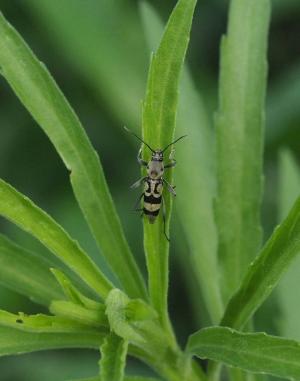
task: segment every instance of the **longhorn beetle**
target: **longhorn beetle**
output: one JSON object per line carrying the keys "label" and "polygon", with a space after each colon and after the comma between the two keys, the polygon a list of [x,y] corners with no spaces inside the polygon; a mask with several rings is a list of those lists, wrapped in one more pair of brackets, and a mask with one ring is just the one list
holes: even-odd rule
{"label": "longhorn beetle", "polygon": [[[146,167],[147,172],[147,176],[140,179],[131,186],[132,189],[137,188],[144,183],[144,191],[138,199],[134,208],[135,211],[140,211],[147,216],[150,223],[154,223],[162,206],[164,229],[164,234],[167,240],[170,241],[166,233],[166,217],[165,204],[163,196],[163,186],[166,185],[167,190],[174,196],[176,196],[175,188],[166,181],[163,177],[164,170],[176,166],[176,161],[172,156],[174,152],[173,148],[168,159],[172,160],[168,164],[164,164],[164,153],[169,147],[173,145],[181,139],[188,135],[184,135],[180,137],[173,142],[169,144],[163,149],[153,149],[138,136],[128,129],[129,128],[124,127],[126,131],[133,135],[150,149],[152,153],[151,161],[147,162],[142,159],[142,146],[138,152],[137,160],[140,165]],[[143,208],[138,210],[138,205],[143,197]]]}

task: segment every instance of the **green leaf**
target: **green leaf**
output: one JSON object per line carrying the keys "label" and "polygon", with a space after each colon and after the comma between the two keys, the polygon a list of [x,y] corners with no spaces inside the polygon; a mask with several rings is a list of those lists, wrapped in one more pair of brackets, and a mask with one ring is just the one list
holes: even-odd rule
{"label": "green leaf", "polygon": [[126,376],[124,380],[127,381],[161,381],[161,380],[157,378],[153,378],[137,376]]}
{"label": "green leaf", "polygon": [[91,330],[85,331],[82,329],[76,332],[29,332],[23,331],[9,327],[0,326],[0,356],[11,355],[43,350],[67,348],[88,348],[97,349],[102,342],[106,334],[96,331],[92,332]]}
{"label": "green leaf", "polygon": [[49,137],[71,174],[71,182],[76,198],[91,229],[101,251],[129,295],[137,297],[145,297],[145,289],[142,277],[135,262],[123,233],[122,228],[107,186],[103,171],[97,154],[93,149],[90,142],[77,117],[45,67],[35,56],[20,36],[6,20],[0,14],[0,64],[4,76],[24,105]]}
{"label": "green leaf", "polygon": [[[187,47],[196,0],[179,0],[169,20],[157,52],[153,55],[149,72],[146,96],[143,106],[143,138],[154,149],[163,148],[173,141],[177,106],[179,78]],[[155,223],[151,224],[144,218],[144,242],[149,278],[149,289],[152,305],[158,311],[162,324],[171,331],[167,309],[168,275],[168,258],[169,244],[164,235],[163,219],[160,215]],[[166,212],[166,230],[168,235],[171,213],[171,197],[165,190],[164,197]],[[170,169],[165,179],[172,184],[172,172]],[[150,153],[148,149],[144,150],[145,158],[150,159]]]}
{"label": "green leaf", "polygon": [[245,277],[242,282],[240,287],[230,301],[227,307],[223,318],[221,324],[238,329],[242,328],[248,320],[269,295],[277,284],[281,277],[290,265],[292,261],[300,252],[300,197],[296,202],[287,217],[279,227],[277,227],[260,254],[250,266]]}
{"label": "green leaf", "polygon": [[[23,5],[29,13],[37,20],[41,28],[48,30],[48,36],[55,47],[59,56],[63,56],[73,70],[77,70],[79,77],[88,83],[90,88],[98,94],[100,102],[110,109],[113,118],[118,118],[120,125],[140,125],[139,113],[140,109],[140,101],[143,97],[145,76],[145,68],[147,64],[147,60],[140,22],[137,12],[136,4],[129,1],[115,2],[105,2],[92,0],[65,2],[58,0],[30,0]],[[123,41],[124,35],[128,37],[125,45]]]}
{"label": "green leaf", "polygon": [[[82,294],[74,285],[71,281],[62,271],[57,269],[51,268],[51,270],[54,275],[61,286],[63,290],[66,297],[71,301],[75,303],[85,307],[92,310],[100,310],[103,308],[103,304],[102,304],[91,299]],[[58,299],[62,299],[60,298],[55,298]]]}
{"label": "green leaf", "polygon": [[26,250],[17,245],[1,234],[0,235],[0,284],[10,289],[26,296],[35,302],[43,305],[48,306],[52,300],[59,299],[63,299],[64,297],[49,269],[50,265],[47,261],[33,253]]}
{"label": "green leaf", "polygon": [[271,374],[280,377],[294,379],[296,380],[300,379],[300,345],[298,342],[278,337],[270,336],[263,333],[247,334],[238,332],[228,328],[218,327],[214,327],[201,330],[191,336],[189,339],[187,348],[188,352],[194,354],[203,359],[210,359],[222,362],[230,366],[237,367],[250,372],[265,373]]}
{"label": "green leaf", "polygon": [[255,256],[260,248],[262,236],[261,232],[260,213],[262,190],[263,136],[264,115],[263,111],[267,76],[266,63],[268,29],[270,16],[270,0],[232,0],[230,8],[229,21],[227,36],[223,38],[221,50],[221,68],[220,79],[219,108],[216,118],[217,148],[218,194],[216,202],[216,217],[219,235],[219,255],[222,271],[221,287],[224,301],[227,302],[229,298],[237,288],[250,262]]}
{"label": "green leaf", "polygon": [[[138,376],[125,376],[124,379],[124,381],[161,381],[161,380],[157,378],[153,378]],[[68,381],[100,381],[100,376],[97,377],[85,379],[81,379],[71,380]]]}
{"label": "green leaf", "polygon": [[51,217],[32,203],[29,199],[18,192],[11,186],[0,179],[0,214],[34,236],[75,272],[94,290],[104,299],[112,287],[110,283],[92,261],[80,247],[77,242],[71,239],[61,226],[56,223]]}
{"label": "green leaf", "polygon": [[[280,318],[277,317],[276,322],[279,325],[281,334],[286,337],[300,340],[300,328],[299,324],[300,318],[300,309],[299,296],[297,292],[291,292],[291,290],[296,290],[298,286],[300,270],[300,255],[295,260],[284,275],[278,286],[277,295],[280,306]],[[285,149],[280,152],[279,171],[279,211],[280,219],[283,219],[287,215],[289,210],[299,193],[300,187],[300,170],[298,164],[289,150]]]}
{"label": "green leaf", "polygon": [[0,326],[6,326],[24,331],[33,332],[76,332],[83,330],[86,332],[96,332],[98,331],[92,328],[88,328],[82,324],[73,321],[63,317],[50,316],[42,314],[31,315],[27,315],[23,313],[15,314],[10,313],[6,311],[0,310]]}
{"label": "green leaf", "polygon": [[99,363],[100,367],[100,377],[101,381],[124,381],[124,371],[126,363],[126,358],[128,346],[128,342],[113,333],[112,333],[106,337],[100,349],[101,355],[101,359]]}
{"label": "green leaf", "polygon": [[67,380],[70,381],[101,381],[100,378],[100,376],[98,376],[91,378],[77,379]]}
{"label": "green leaf", "polygon": [[[178,164],[175,170],[175,182],[178,192],[176,199],[176,211],[187,239],[191,251],[193,267],[212,320],[215,324],[220,321],[223,311],[218,279],[217,252],[217,234],[214,220],[213,201],[215,190],[215,181],[213,163],[213,132],[201,97],[195,87],[187,66],[184,66],[180,90],[180,96],[178,106],[177,129],[179,136],[187,134],[187,141],[176,148],[176,157]],[[148,43],[152,51],[158,43],[163,30],[163,24],[152,6],[146,2],[141,2],[140,8]],[[196,308],[201,308],[199,301],[199,294],[194,300]]]}
{"label": "green leaf", "polygon": [[66,318],[79,323],[90,326],[95,327],[108,327],[108,322],[107,318],[105,314],[105,306],[100,304],[97,311],[96,309],[91,310],[81,305],[74,303],[66,301],[53,301],[50,306],[50,312],[57,316]]}

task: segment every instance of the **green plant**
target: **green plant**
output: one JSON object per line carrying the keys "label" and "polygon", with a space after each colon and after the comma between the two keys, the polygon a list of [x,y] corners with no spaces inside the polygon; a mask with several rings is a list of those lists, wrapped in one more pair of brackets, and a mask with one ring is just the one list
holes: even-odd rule
{"label": "green plant", "polygon": [[[24,315],[0,311],[0,354],[5,355],[57,348],[101,348],[100,375],[93,380],[110,381],[145,381],[151,378],[124,376],[127,354],[138,358],[153,368],[162,379],[173,381],[217,380],[220,376],[220,363],[235,367],[228,368],[231,380],[247,380],[246,372],[267,373],[286,378],[300,379],[300,359],[299,344],[291,340],[251,332],[253,314],[270,294],[300,249],[300,202],[299,198],[284,221],[261,249],[260,209],[262,189],[262,167],[267,38],[270,13],[270,0],[231,0],[228,33],[222,42],[219,110],[215,119],[216,163],[214,172],[213,133],[203,106],[186,70],[184,71],[182,101],[179,105],[178,128],[181,134],[187,132],[191,139],[188,149],[181,147],[177,156],[181,164],[176,171],[176,182],[185,192],[185,202],[178,200],[179,210],[185,221],[185,231],[197,280],[211,322],[219,326],[202,329],[189,337],[184,352],[178,344],[167,312],[169,244],[162,234],[163,227],[161,218],[153,225],[144,220],[144,244],[148,273],[148,288],[145,283],[129,247],[108,189],[100,161],[75,114],[45,67],[36,58],[20,36],[1,15],[0,20],[0,64],[1,72],[23,104],[50,138],[70,173],[71,184],[78,203],[98,245],[116,278],[110,281],[78,244],[46,213],[4,181],[0,180],[0,214],[36,238],[64,264],[61,268],[38,255],[22,248],[0,234],[0,283],[47,307],[51,314]],[[152,147],[165,147],[174,137],[179,79],[187,47],[196,0],[179,0],[169,20],[158,49],[152,56],[143,111],[142,136]],[[142,12],[150,46],[155,42],[150,25],[158,22],[151,8],[143,3]],[[182,108],[192,103],[195,124],[186,125]],[[171,197],[166,193],[167,227],[169,232],[172,203]],[[207,372],[202,370],[193,355],[209,360]],[[172,182],[173,172],[169,171],[167,181]],[[144,156],[149,159],[149,152],[144,149]],[[195,305],[199,305],[200,298],[195,298]]]}

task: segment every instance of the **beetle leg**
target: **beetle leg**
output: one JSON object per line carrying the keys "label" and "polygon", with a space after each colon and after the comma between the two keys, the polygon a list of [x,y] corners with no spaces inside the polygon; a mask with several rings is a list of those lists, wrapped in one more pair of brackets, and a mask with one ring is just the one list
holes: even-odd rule
{"label": "beetle leg", "polygon": [[164,228],[164,234],[166,238],[168,241],[169,243],[170,241],[170,240],[168,236],[167,237],[166,228],[166,213],[165,204],[163,196],[162,197],[162,213]]}
{"label": "beetle leg", "polygon": [[169,184],[164,178],[163,181],[166,185],[167,186],[167,190],[175,197],[176,195],[176,193],[174,189],[175,189],[175,185],[174,187]]}
{"label": "beetle leg", "polygon": [[147,177],[144,177],[140,179],[131,185],[130,188],[133,189],[137,188],[141,185],[142,185],[146,178]]}
{"label": "beetle leg", "polygon": [[137,159],[138,163],[142,166],[147,166],[147,162],[146,161],[142,159],[142,147],[141,147],[138,152]]}

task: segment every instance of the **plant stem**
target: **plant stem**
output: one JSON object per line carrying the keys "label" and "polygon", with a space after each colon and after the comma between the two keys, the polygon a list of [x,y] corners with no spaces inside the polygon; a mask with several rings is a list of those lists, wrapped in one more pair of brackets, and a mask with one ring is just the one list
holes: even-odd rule
{"label": "plant stem", "polygon": [[222,368],[221,364],[213,361],[211,361],[210,363],[209,361],[207,375],[209,381],[218,381],[220,378],[221,368]]}
{"label": "plant stem", "polygon": [[158,373],[163,377],[164,377],[169,381],[206,381],[206,377],[202,370],[195,361],[190,358],[186,358],[182,352],[178,352],[177,355],[173,356],[162,361],[160,359],[160,364],[162,365],[162,369],[157,369]]}
{"label": "plant stem", "polygon": [[135,347],[130,347],[130,353],[141,360],[146,363],[160,376],[164,379],[168,381],[208,381],[207,377],[198,363],[179,349],[175,351],[169,349],[164,356],[157,355],[157,353],[151,353],[145,352],[139,348]]}

